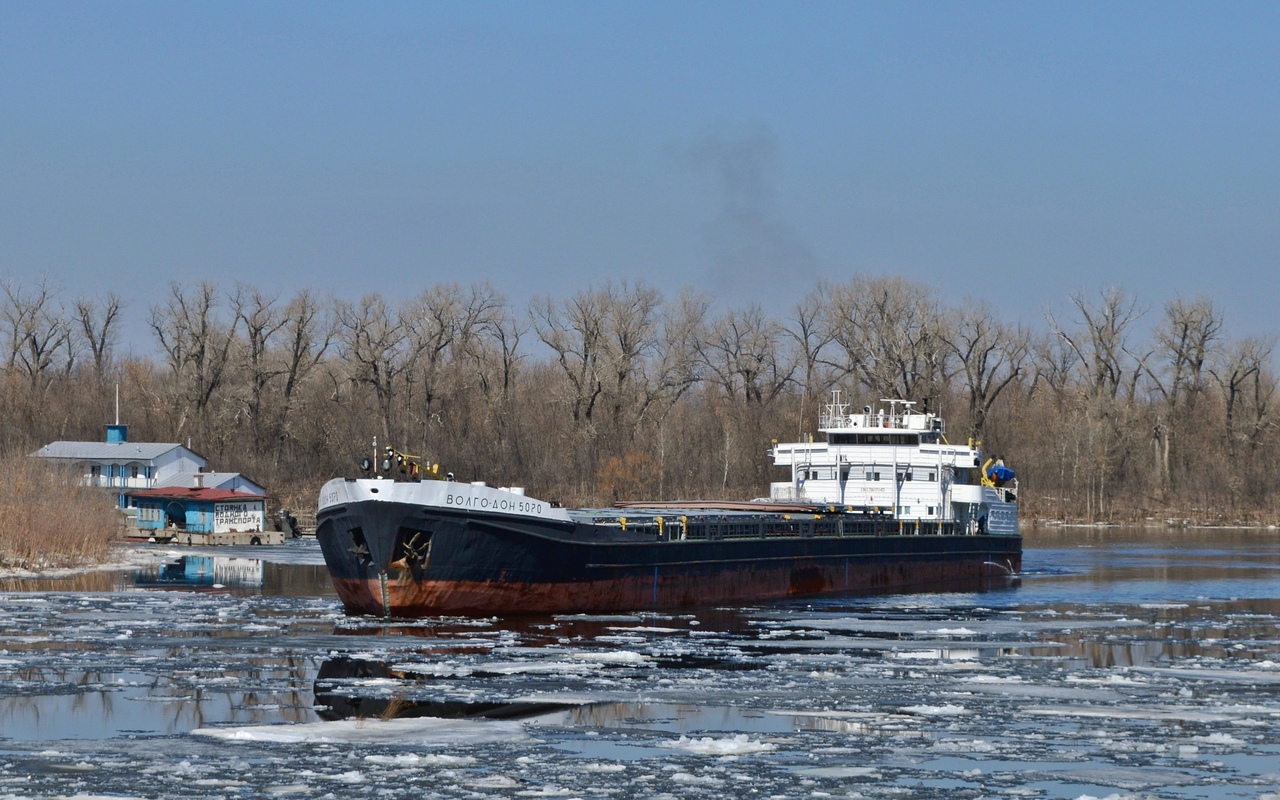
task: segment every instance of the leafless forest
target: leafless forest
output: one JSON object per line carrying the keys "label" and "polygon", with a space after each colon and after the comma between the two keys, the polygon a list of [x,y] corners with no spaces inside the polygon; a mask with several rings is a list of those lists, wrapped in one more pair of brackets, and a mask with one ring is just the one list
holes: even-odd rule
{"label": "leafless forest", "polygon": [[[517,308],[487,284],[438,284],[406,296],[335,300],[304,291],[284,297],[245,286],[172,285],[166,301],[151,308],[130,308],[117,296],[73,299],[43,282],[9,280],[3,287],[2,454],[29,452],[54,439],[98,439],[113,416],[116,385],[131,440],[188,442],[220,469],[239,470],[265,484],[282,503],[302,509],[313,503],[319,484],[334,475],[353,475],[375,439],[435,463],[461,479],[528,487],[529,493],[570,504],[601,504],[624,498],[760,497],[777,476],[764,455],[771,442],[811,434],[831,387],[841,387],[857,407],[887,398],[929,399],[946,416],[950,441],[978,438],[1019,472],[1025,518],[1085,520],[1279,521],[1273,341],[1237,337],[1210,298],[1176,299],[1158,309],[1119,289],[1064,297],[1055,311],[1030,310],[1031,320],[1002,319],[980,302],[946,302],[928,286],[893,277],[856,277],[818,286],[802,303],[775,315],[756,305],[721,311],[691,290],[670,296],[643,284],[608,284]],[[125,314],[147,317],[157,356],[125,359],[118,354],[120,323]]]}

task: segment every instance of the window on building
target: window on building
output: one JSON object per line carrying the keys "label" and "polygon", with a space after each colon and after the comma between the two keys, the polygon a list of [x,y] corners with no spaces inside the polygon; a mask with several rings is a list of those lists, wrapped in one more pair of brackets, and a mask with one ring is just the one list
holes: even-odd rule
{"label": "window on building", "polygon": [[95,483],[99,482],[102,470],[100,465],[92,465],[90,468],[90,474],[91,480]]}
{"label": "window on building", "polygon": [[877,471],[867,471],[865,474],[865,480],[870,481],[880,481],[880,473]]}
{"label": "window on building", "polygon": [[935,513],[935,507],[933,506],[927,506],[927,515],[932,517]]}
{"label": "window on building", "polygon": [[911,506],[900,506],[900,515],[905,516],[910,515],[911,511]]}
{"label": "window on building", "polygon": [[139,476],[139,470],[137,465],[133,465],[131,468],[131,478],[136,480]]}
{"label": "window on building", "polygon": [[932,482],[936,480],[936,472],[930,470],[927,474],[927,480]]}

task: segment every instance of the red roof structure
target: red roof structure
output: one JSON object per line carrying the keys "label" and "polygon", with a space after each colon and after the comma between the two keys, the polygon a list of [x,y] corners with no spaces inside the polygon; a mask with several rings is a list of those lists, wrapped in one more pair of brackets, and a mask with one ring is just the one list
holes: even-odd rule
{"label": "red roof structure", "polygon": [[215,488],[162,488],[131,491],[126,493],[136,498],[151,498],[171,500],[193,500],[211,502],[219,502],[243,500],[266,500],[268,496]]}

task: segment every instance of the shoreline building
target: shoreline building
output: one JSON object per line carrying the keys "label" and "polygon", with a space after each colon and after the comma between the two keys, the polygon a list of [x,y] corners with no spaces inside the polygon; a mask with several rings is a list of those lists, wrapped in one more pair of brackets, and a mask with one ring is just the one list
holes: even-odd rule
{"label": "shoreline building", "polygon": [[266,528],[265,496],[214,488],[197,487],[188,489],[168,488],[132,491],[130,495],[137,508],[136,526],[141,533],[177,532],[203,534],[262,533]]}
{"label": "shoreline building", "polygon": [[126,424],[107,424],[105,442],[56,441],[39,448],[32,456],[63,464],[80,473],[82,484],[116,491],[118,509],[126,511],[136,507],[133,498],[138,491],[161,489],[217,489],[266,497],[266,490],[263,486],[239,473],[210,471],[205,457],[181,444],[129,442]]}

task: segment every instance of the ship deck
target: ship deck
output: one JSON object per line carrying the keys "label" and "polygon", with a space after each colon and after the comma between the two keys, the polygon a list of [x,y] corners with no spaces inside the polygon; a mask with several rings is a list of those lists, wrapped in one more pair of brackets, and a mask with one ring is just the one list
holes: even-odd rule
{"label": "ship deck", "polygon": [[689,540],[748,539],[907,535],[959,535],[978,532],[956,521],[898,519],[889,509],[831,505],[757,502],[673,501],[647,502],[635,501],[608,508],[567,509],[571,522],[596,529],[613,529],[631,537],[652,538],[657,541]]}

